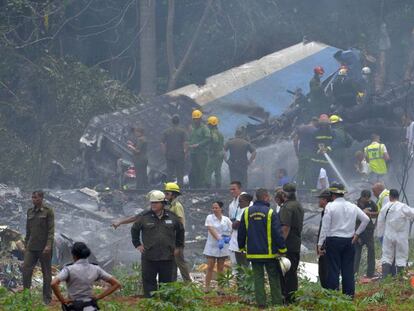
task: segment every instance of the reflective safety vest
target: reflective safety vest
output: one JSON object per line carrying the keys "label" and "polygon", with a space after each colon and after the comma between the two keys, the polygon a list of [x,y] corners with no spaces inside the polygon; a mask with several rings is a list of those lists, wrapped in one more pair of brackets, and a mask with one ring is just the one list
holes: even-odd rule
{"label": "reflective safety vest", "polygon": [[[272,218],[273,210],[269,209],[266,216],[266,237],[267,235],[266,247],[262,248],[263,249],[267,248],[267,252],[262,252],[258,254],[249,252],[248,245],[248,235],[247,233],[245,250],[246,252],[246,259],[270,259],[278,257],[278,253],[284,253],[288,250],[285,248],[276,250],[276,251],[273,250],[272,237]],[[249,225],[249,207],[247,207],[244,212],[244,217],[246,232],[248,232]],[[263,215],[259,215],[256,217],[262,217],[265,214],[261,213],[253,213],[250,217],[255,217],[254,214],[263,214]]]}
{"label": "reflective safety vest", "polygon": [[372,142],[369,146],[365,147],[364,151],[368,161],[371,172],[382,175],[385,175],[387,172],[387,167],[386,163],[384,159],[384,145],[377,142]]}
{"label": "reflective safety vest", "polygon": [[383,205],[384,198],[390,194],[389,190],[384,190],[380,195],[376,203],[377,205],[378,211],[379,213]]}

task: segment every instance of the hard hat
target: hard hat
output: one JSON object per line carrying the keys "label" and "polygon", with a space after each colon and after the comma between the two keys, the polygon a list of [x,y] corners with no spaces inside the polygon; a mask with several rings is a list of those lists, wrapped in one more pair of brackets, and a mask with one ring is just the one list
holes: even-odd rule
{"label": "hard hat", "polygon": [[200,119],[202,116],[203,115],[201,111],[199,110],[194,110],[192,113],[192,119]]}
{"label": "hard hat", "polygon": [[316,196],[319,198],[331,198],[331,191],[330,193],[329,189],[324,189],[326,190],[322,190],[319,194],[319,195]]}
{"label": "hard hat", "polygon": [[207,124],[215,126],[218,125],[219,121],[219,119],[215,116],[210,116],[209,118],[208,116],[207,123]]}
{"label": "hard hat", "polygon": [[367,75],[371,74],[371,69],[368,67],[363,67],[362,70],[362,74]]}
{"label": "hard hat", "polygon": [[322,66],[318,66],[314,68],[314,73],[316,74],[323,75],[324,73],[324,68]]}
{"label": "hard hat", "polygon": [[280,257],[279,260],[280,267],[283,275],[284,275],[290,270],[291,266],[291,261],[286,257]]}
{"label": "hard hat", "polygon": [[347,75],[348,69],[344,67],[343,67],[338,71],[338,75],[340,76],[344,76]]}
{"label": "hard hat", "polygon": [[345,194],[346,192],[344,185],[340,183],[334,182],[333,181],[330,188],[328,188],[329,191],[334,194]]}
{"label": "hard hat", "polygon": [[319,117],[319,122],[330,122],[329,118],[327,114],[321,114]]}
{"label": "hard hat", "polygon": [[343,120],[340,116],[336,115],[331,115],[329,119],[331,124],[336,124],[334,123],[342,122]]}
{"label": "hard hat", "polygon": [[152,190],[149,194],[149,201],[152,202],[165,202],[165,195],[162,191],[156,190]]}
{"label": "hard hat", "polygon": [[164,191],[173,192],[180,194],[180,188],[178,184],[173,182],[167,182],[169,183],[165,183],[165,187]]}
{"label": "hard hat", "polygon": [[293,183],[286,183],[287,184],[284,184],[282,189],[284,190],[282,191],[289,192],[296,192],[296,185]]}

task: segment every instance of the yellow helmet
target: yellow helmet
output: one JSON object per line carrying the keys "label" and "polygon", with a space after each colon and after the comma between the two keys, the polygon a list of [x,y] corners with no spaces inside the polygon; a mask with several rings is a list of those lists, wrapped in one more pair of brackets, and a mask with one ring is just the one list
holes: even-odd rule
{"label": "yellow helmet", "polygon": [[334,123],[342,122],[343,120],[340,116],[336,115],[331,115],[329,119],[331,124],[336,124]]}
{"label": "yellow helmet", "polygon": [[209,118],[208,116],[207,123],[207,124],[215,126],[218,125],[219,121],[219,119],[215,116],[210,116]]}
{"label": "yellow helmet", "polygon": [[192,113],[192,119],[200,119],[202,116],[203,115],[201,111],[199,110],[194,110]]}
{"label": "yellow helmet", "polygon": [[164,191],[173,192],[179,193],[180,195],[180,188],[178,184],[173,182],[169,182],[164,184],[165,186]]}

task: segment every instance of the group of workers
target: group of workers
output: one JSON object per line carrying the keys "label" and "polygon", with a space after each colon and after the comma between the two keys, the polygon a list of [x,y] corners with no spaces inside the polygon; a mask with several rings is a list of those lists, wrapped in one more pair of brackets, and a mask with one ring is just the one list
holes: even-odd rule
{"label": "group of workers", "polygon": [[[193,189],[221,188],[222,180],[221,172],[223,161],[229,166],[230,180],[239,180],[247,185],[247,174],[248,166],[254,161],[256,154],[256,148],[242,136],[242,130],[236,130],[235,137],[225,143],[223,135],[218,129],[219,119],[215,115],[208,116],[206,124],[203,119],[203,113],[199,110],[192,110],[192,127],[188,130],[180,126],[180,119],[178,115],[173,115],[171,119],[172,125],[162,133],[161,144],[161,149],[165,157],[166,165],[166,180],[176,180],[180,186],[184,186],[184,178],[187,170],[186,159],[190,159],[189,178],[189,187]],[[148,159],[147,154],[147,144],[144,129],[140,128],[132,128],[133,136],[127,145],[132,153],[135,170],[137,189],[147,189],[148,185],[147,174]]]}
{"label": "group of workers", "polygon": [[[228,216],[225,215],[223,202],[215,201],[212,205],[212,212],[206,219],[207,238],[203,253],[207,259],[207,267],[205,283],[206,291],[210,291],[214,268],[217,263],[217,272],[223,272],[225,259],[230,258],[237,279],[244,270],[234,268],[238,266],[252,267],[256,304],[261,308],[267,307],[266,301],[264,269],[267,273],[271,292],[271,305],[277,305],[294,302],[298,284],[298,269],[301,251],[304,210],[296,197],[296,184],[286,183],[275,190],[273,200],[268,190],[261,188],[256,190],[255,197],[243,191],[240,181],[232,181],[229,189],[232,197],[228,209]],[[363,190],[355,205],[344,198],[346,191],[342,184],[334,182],[326,189],[322,190],[318,196],[322,214],[317,243],[319,277],[322,287],[334,290],[340,289],[339,280],[342,276],[342,293],[353,297],[355,293],[355,275],[358,274],[362,248],[366,245],[368,252],[367,277],[375,277],[375,234],[382,241],[382,274],[384,278],[404,271],[408,260],[408,241],[410,221],[414,220],[414,209],[399,201],[399,193],[396,189],[387,190],[382,182],[375,183],[371,189],[376,201],[371,200],[371,190]],[[121,287],[119,281],[96,265],[90,264],[87,259],[91,253],[85,243],[77,242],[72,247],[73,262],[67,266],[51,281],[51,261],[54,239],[54,210],[43,204],[43,191],[35,191],[32,195],[33,208],[28,209],[23,270],[24,288],[30,288],[34,265],[40,262],[43,275],[43,301],[50,304],[52,288],[65,310],[82,310],[86,307],[97,308],[97,301]],[[123,220],[113,223],[114,229],[122,224],[133,223],[131,230],[132,243],[141,255],[142,283],[145,297],[150,298],[160,284],[176,281],[178,268],[184,281],[191,282],[190,270],[184,257],[185,235],[185,209],[179,201],[181,190],[177,183],[169,182],[162,191],[154,189],[147,194],[151,208]],[[92,285],[99,280],[107,281],[110,287],[96,297],[92,291]],[[66,281],[68,297],[63,296],[58,285]]]}

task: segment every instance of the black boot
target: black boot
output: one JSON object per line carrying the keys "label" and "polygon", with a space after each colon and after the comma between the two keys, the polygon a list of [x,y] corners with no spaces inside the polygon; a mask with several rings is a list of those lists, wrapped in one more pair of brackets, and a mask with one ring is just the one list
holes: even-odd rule
{"label": "black boot", "polygon": [[390,264],[385,263],[383,264],[382,265],[382,279],[384,279],[389,275],[391,274],[392,270],[392,265]]}

